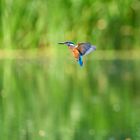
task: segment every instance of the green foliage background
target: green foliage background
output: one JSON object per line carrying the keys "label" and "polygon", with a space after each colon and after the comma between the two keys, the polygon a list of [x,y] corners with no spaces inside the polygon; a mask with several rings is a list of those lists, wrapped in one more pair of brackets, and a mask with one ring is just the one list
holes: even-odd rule
{"label": "green foliage background", "polygon": [[[127,55],[126,59],[115,57],[118,52],[123,56],[122,51],[125,52],[136,50],[136,56],[139,56],[140,36],[140,1],[138,0],[56,0],[0,0],[0,140],[91,140],[140,140],[140,93],[140,59],[134,55],[132,60],[132,55]],[[88,41],[97,46],[97,51],[84,58],[85,64],[82,69],[78,66],[65,46],[60,46],[56,43],[66,40],[71,40],[75,42],[83,42]],[[113,52],[112,58],[107,52]]]}

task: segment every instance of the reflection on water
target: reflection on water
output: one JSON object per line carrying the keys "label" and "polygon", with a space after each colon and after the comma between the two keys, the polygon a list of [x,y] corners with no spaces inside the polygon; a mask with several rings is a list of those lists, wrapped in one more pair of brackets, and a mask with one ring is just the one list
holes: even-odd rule
{"label": "reflection on water", "polygon": [[63,59],[57,59],[58,61],[43,59],[15,59],[11,60],[0,60],[0,71],[1,75],[0,86],[0,130],[2,130],[3,128],[3,133],[0,131],[0,133],[4,135],[4,134],[8,137],[24,139],[40,139],[42,138],[71,140],[69,139],[83,140],[87,139],[90,140],[94,139],[98,140],[103,139],[116,140],[114,139],[130,140],[134,138],[139,140],[140,136],[140,122],[139,118],[140,114],[140,102],[139,104],[140,97],[139,93],[140,89],[139,85],[140,81],[140,77],[139,68],[140,70],[139,60],[122,60],[118,59],[110,60],[99,60],[95,59],[94,61],[86,60],[85,66],[81,69],[75,62],[71,63],[65,63]]}

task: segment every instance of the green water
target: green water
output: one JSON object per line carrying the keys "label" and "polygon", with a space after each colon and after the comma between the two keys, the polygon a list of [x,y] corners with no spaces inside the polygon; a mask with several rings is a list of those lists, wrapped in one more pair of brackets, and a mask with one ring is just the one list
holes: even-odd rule
{"label": "green water", "polygon": [[140,139],[140,118],[139,120],[140,112],[140,102],[139,104],[140,97],[139,93],[140,89],[139,85],[140,79],[140,73],[136,70],[140,68],[139,61],[113,60],[101,60],[87,61],[87,65],[81,68],[74,63],[69,63],[60,66],[60,64],[66,63],[61,60],[56,63],[50,63],[46,60],[36,60],[38,59],[22,60],[1,60],[0,65],[0,72],[2,75],[0,85],[1,94],[0,95],[0,139],[5,140],[11,139],[12,140],[23,140],[27,139],[36,140],[44,139],[55,140],[86,140],[84,139],[93,140],[116,140],[132,139],[136,140]]}

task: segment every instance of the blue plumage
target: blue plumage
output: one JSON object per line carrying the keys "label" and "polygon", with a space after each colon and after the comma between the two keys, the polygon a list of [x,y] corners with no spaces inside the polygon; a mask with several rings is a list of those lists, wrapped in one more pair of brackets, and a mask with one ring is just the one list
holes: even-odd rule
{"label": "blue plumage", "polygon": [[82,56],[80,54],[78,62],[80,66],[83,66]]}

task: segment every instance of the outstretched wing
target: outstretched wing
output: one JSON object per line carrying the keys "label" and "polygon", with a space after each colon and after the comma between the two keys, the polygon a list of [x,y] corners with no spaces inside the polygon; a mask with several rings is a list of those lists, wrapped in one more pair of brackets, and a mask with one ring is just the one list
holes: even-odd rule
{"label": "outstretched wing", "polygon": [[86,55],[95,50],[96,50],[96,47],[92,45],[89,43],[78,43],[77,48],[79,52],[82,56],[85,55]]}

